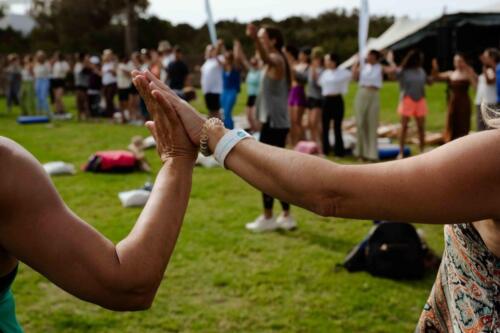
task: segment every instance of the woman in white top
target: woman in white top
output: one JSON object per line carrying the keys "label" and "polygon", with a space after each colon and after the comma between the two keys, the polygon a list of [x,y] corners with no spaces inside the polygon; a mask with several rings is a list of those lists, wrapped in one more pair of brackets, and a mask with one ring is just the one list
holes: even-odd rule
{"label": "woman in white top", "polygon": [[216,46],[212,45],[208,45],[205,50],[205,61],[201,68],[201,87],[204,95],[205,103],[209,113],[209,117],[221,118],[220,111],[221,107],[220,100],[223,89],[223,84],[224,58],[221,54],[223,48],[223,44],[222,40],[219,40]]}
{"label": "woman in white top", "polygon": [[65,59],[63,55],[58,52],[54,54],[54,61],[52,67],[52,74],[51,87],[53,95],[53,99],[54,109],[56,114],[65,114],[65,108],[63,100],[64,94],[65,85],[65,81],[70,70],[70,67],[68,63]]}
{"label": "woman in white top", "polygon": [[117,92],[117,66],[115,60],[115,56],[111,50],[105,50],[103,54],[102,77],[103,90],[105,101],[105,116],[110,117],[115,113],[116,109],[114,102],[115,97]]}
{"label": "woman in white top", "polygon": [[132,82],[131,73],[135,68],[127,56],[123,56],[118,66],[117,75],[117,82],[119,101],[119,108],[122,114],[124,123],[130,118],[130,98]]}
{"label": "woman in white top", "polygon": [[38,51],[36,55],[34,68],[35,84],[36,103],[37,113],[42,112],[46,114],[46,115],[50,115],[50,110],[48,101],[50,86],[50,75],[51,73],[50,66],[46,58],[46,54],[42,51]]}
{"label": "woman in white top", "polygon": [[355,110],[357,129],[357,142],[354,154],[363,161],[378,161],[379,157],[377,142],[377,131],[380,107],[380,100],[379,91],[382,86],[384,69],[380,63],[382,55],[379,51],[374,50],[370,50],[362,67],[356,66],[353,68],[354,77],[359,79],[359,87],[355,102]]}
{"label": "woman in white top", "polygon": [[329,140],[329,136],[332,119],[334,124],[335,143],[334,152],[336,156],[341,157],[345,156],[345,150],[342,135],[342,124],[345,109],[344,104],[343,95],[347,93],[349,83],[352,77],[352,73],[348,70],[338,68],[339,60],[338,55],[332,53],[325,56],[325,69],[319,77],[318,84],[321,88],[323,98],[322,119],[322,135],[323,153],[328,156],[331,149],[331,145]]}
{"label": "woman in white top", "polygon": [[485,50],[483,54],[481,54],[480,59],[483,65],[483,69],[482,74],[478,78],[478,82],[475,103],[477,111],[477,131],[482,131],[487,129],[487,127],[482,116],[481,108],[482,102],[489,106],[495,105],[497,101],[496,80],[495,68],[490,67],[487,60],[489,50]]}

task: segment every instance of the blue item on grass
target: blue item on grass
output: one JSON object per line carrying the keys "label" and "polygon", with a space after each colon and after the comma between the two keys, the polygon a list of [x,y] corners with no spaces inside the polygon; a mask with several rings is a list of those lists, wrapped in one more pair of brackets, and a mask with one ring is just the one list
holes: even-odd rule
{"label": "blue item on grass", "polygon": [[[400,149],[401,148],[397,145],[385,145],[379,147],[379,158],[380,160],[391,159],[395,158],[399,155]],[[409,147],[405,147],[404,152],[404,157],[407,157],[411,155],[411,151]]]}
{"label": "blue item on grass", "polygon": [[50,122],[50,121],[49,117],[45,116],[21,116],[17,118],[17,122],[20,124],[37,124],[46,123]]}

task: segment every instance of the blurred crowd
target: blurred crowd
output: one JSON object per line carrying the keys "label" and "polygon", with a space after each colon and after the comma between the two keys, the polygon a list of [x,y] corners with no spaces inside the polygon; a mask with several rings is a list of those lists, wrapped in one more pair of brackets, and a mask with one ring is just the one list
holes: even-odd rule
{"label": "blurred crowd", "polygon": [[162,41],[157,50],[143,50],[133,53],[129,56],[118,56],[111,50],[105,50],[99,55],[85,53],[67,55],[57,52],[49,56],[43,51],[39,51],[32,55],[9,54],[3,71],[7,109],[9,113],[14,105],[20,105],[23,115],[33,115],[62,116],[67,115],[67,107],[64,97],[68,91],[74,91],[78,119],[83,120],[102,117],[115,119],[120,122],[135,122],[142,123],[149,118],[147,110],[132,82],[131,75],[132,70],[149,70],[165,82],[180,95],[187,99],[192,99],[194,91],[191,87],[188,67],[183,60],[182,50],[178,47],[173,47],[166,41]]}

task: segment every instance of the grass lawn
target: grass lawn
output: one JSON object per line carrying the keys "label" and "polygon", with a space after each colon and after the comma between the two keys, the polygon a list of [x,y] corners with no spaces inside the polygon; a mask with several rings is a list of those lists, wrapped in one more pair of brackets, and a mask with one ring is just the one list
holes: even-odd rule
{"label": "grass lawn", "polygon": [[[255,235],[245,231],[244,224],[254,219],[261,211],[261,194],[229,172],[218,169],[202,169],[196,168],[191,199],[179,241],[152,309],[142,313],[114,313],[81,301],[60,290],[37,273],[22,264],[13,289],[17,301],[18,317],[27,332],[294,332],[413,332],[421,311],[434,281],[434,274],[428,274],[424,280],[415,282],[400,282],[377,278],[365,273],[350,274],[343,270],[333,271],[334,265],[341,262],[349,250],[362,239],[371,227],[371,222],[319,217],[298,208],[292,210],[301,225],[296,232]],[[0,100],[0,134],[19,142],[42,162],[62,160],[81,166],[95,150],[124,149],[134,134],[146,135],[147,131],[140,127],[95,123],[57,122],[52,125],[18,126],[15,121],[16,114],[5,115],[4,100]],[[118,241],[129,232],[141,210],[121,208],[117,192],[139,187],[152,176],[140,173],[129,175],[100,175],[80,173],[73,177],[54,178],[54,183],[68,205],[80,216],[114,241]],[[431,112],[428,122],[429,129],[438,130],[443,128],[445,105],[444,85],[436,85],[427,90]],[[395,83],[388,83],[382,91],[382,120],[394,122],[398,119],[395,110],[398,98],[398,89]],[[441,226],[422,226],[433,249],[440,253],[443,247]],[[352,86],[346,99],[348,114],[352,114],[352,103],[356,89]],[[158,171],[159,160],[151,150],[147,155]],[[241,95],[236,112],[242,111],[246,99]],[[67,97],[67,105],[74,111],[73,97]],[[201,98],[195,105],[201,105]]]}

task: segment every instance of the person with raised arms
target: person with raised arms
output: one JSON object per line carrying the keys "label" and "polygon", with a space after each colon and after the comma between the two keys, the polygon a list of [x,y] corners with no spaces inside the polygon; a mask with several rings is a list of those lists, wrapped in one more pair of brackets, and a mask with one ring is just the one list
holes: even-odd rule
{"label": "person with raised arms", "polygon": [[[445,225],[445,250],[441,266],[433,289],[419,321],[416,332],[437,332],[454,331],[495,332],[500,330],[499,306],[500,294],[500,196],[500,177],[498,170],[500,163],[500,129],[486,131],[465,137],[427,153],[407,159],[368,165],[341,165],[316,157],[270,146],[256,141],[241,129],[227,130],[219,120],[207,121],[188,104],[180,100],[172,91],[149,73],[134,72],[135,79],[145,86],[146,82],[164,113],[176,112],[179,118],[170,117],[171,127],[178,128],[183,126],[194,145],[200,145],[200,150],[205,154],[214,153],[215,158],[227,168],[256,188],[277,198],[302,207],[320,215],[348,218],[414,222]],[[488,121],[490,126],[500,128],[499,118]]]}
{"label": "person with raised arms", "polygon": [[150,199],[129,235],[115,245],[92,227],[77,216],[66,206],[49,178],[37,160],[21,146],[6,138],[0,136],[0,189],[5,194],[0,196],[0,333],[18,333],[22,331],[16,319],[14,301],[10,288],[17,272],[18,262],[23,262],[69,293],[83,300],[117,311],[131,311],[148,309],[152,303],[174,248],[182,223],[191,189],[192,175],[198,151],[190,141],[174,111],[167,112],[159,110],[146,86],[135,81],[155,121],[146,123],[155,138],[163,165],[158,174]]}
{"label": "person with raised arms", "polygon": [[[263,63],[261,78],[256,106],[256,119],[260,125],[260,142],[278,147],[285,147],[291,124],[288,109],[288,95],[292,80],[291,68],[284,52],[285,41],[282,33],[278,28],[266,26],[259,29],[252,24],[248,24],[246,32],[247,36],[253,41],[256,51]],[[297,225],[290,211],[290,204],[281,200],[282,212],[276,219],[273,214],[274,198],[265,191],[262,193],[264,213],[251,222],[246,224],[247,230],[254,232],[262,232],[278,230],[290,230],[295,229]]]}

